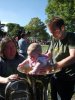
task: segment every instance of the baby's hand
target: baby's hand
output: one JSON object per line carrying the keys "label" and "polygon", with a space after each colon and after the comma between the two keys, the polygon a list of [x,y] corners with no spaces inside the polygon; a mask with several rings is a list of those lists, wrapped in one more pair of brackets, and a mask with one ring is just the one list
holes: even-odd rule
{"label": "baby's hand", "polygon": [[18,66],[19,68],[20,66],[20,68],[24,66],[21,62]]}
{"label": "baby's hand", "polygon": [[18,71],[22,69],[23,68],[23,64],[21,63],[20,63],[17,68]]}
{"label": "baby's hand", "polygon": [[33,71],[29,71],[28,74],[32,75],[36,73],[32,70]]}

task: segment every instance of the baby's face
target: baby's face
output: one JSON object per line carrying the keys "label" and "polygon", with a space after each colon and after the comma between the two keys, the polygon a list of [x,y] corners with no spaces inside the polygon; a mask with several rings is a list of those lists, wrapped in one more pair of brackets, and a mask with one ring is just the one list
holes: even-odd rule
{"label": "baby's face", "polygon": [[28,55],[29,57],[32,61],[36,61],[39,55],[37,54],[39,53],[34,52]]}

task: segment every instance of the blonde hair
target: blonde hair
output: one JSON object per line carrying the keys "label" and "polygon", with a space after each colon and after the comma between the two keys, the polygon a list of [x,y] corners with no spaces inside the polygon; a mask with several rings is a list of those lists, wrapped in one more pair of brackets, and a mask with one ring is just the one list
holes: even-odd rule
{"label": "blonde hair", "polygon": [[38,52],[36,53],[40,54],[42,53],[42,49],[40,44],[36,43],[31,43],[28,48],[27,51],[28,54],[31,54],[33,52]]}

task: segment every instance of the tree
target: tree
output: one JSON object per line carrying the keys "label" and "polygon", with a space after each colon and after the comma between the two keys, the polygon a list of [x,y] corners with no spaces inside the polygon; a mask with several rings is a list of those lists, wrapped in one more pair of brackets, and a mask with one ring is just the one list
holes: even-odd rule
{"label": "tree", "polygon": [[11,36],[15,36],[13,37],[18,36],[18,34],[20,30],[24,30],[25,29],[18,24],[13,23],[9,23],[7,24],[8,30],[8,35]]}
{"label": "tree", "polygon": [[73,31],[74,33],[75,29],[75,0],[48,0],[48,5],[45,10],[48,17],[48,20],[47,18],[46,22],[52,18],[52,17],[57,16],[62,17],[65,21],[67,30],[69,31]]}
{"label": "tree", "polygon": [[39,40],[43,39],[41,40],[43,40],[47,39],[48,35],[48,33],[46,31],[46,27],[44,23],[37,17],[33,18],[32,18],[29,23],[29,24],[24,27],[26,31],[29,31],[31,36],[37,38]]}

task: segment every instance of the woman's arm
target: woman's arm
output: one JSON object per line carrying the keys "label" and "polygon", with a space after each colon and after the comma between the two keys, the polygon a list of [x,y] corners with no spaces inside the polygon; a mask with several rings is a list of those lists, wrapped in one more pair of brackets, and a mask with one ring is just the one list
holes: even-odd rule
{"label": "woman's arm", "polygon": [[17,79],[18,78],[18,74],[13,74],[7,77],[4,77],[0,76],[0,83],[5,83],[5,84],[9,82],[10,80]]}
{"label": "woman's arm", "polygon": [[9,81],[7,80],[9,80],[7,76],[6,78],[1,76],[0,77],[0,83],[8,83]]}

